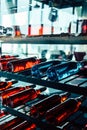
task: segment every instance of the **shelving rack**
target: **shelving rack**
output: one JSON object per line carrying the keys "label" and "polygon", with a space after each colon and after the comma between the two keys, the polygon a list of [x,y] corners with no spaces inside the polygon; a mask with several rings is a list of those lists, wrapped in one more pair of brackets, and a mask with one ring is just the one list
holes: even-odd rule
{"label": "shelving rack", "polygon": [[42,35],[44,36],[39,36],[25,37],[15,37],[11,38],[13,37],[9,37],[5,38],[7,37],[2,37],[0,38],[1,44],[11,43],[12,44],[18,43],[19,44],[38,44],[36,45],[41,44],[69,44],[73,45],[71,44],[76,45],[80,45],[85,44],[86,46],[87,42],[87,36],[76,36],[78,37],[74,36],[63,36],[59,35],[61,36],[53,35]]}
{"label": "shelving rack", "polygon": [[[0,76],[5,77],[7,77],[11,79],[16,79],[17,80],[26,82],[31,83],[38,85],[44,86],[47,87],[56,89],[66,91],[73,93],[81,94],[85,96],[87,96],[87,87],[80,87],[72,85],[59,82],[55,82],[49,81],[42,79],[38,79],[34,77],[28,76],[27,75],[25,79],[25,75],[17,74],[18,73],[13,73],[5,71],[0,71]],[[87,81],[87,80],[85,81],[86,83]]]}
{"label": "shelving rack", "polygon": [[[86,46],[87,42],[87,36],[69,36],[53,35],[44,35],[42,36],[23,37],[1,37],[0,42],[1,40],[1,44],[7,44],[5,43],[16,44],[36,44],[34,45],[38,44],[36,45],[41,44],[66,44],[75,45],[73,44],[77,45],[81,45],[85,44]],[[54,82],[41,79],[38,79],[30,76],[26,76],[26,79],[25,76],[17,73],[13,73],[4,71],[0,71],[0,76],[6,77],[13,78],[18,80],[27,82],[39,85],[44,85],[44,86],[57,89],[71,92],[73,93],[82,94],[86,96],[87,96],[87,88],[85,87],[86,88],[75,86],[68,84],[64,85],[66,84],[59,82]],[[27,70],[26,72],[28,73]]]}
{"label": "shelving rack", "polygon": [[[5,77],[9,79],[14,79],[25,82],[30,83],[37,85],[46,86],[44,87],[52,88],[58,90],[66,91],[72,93],[79,95],[84,95],[86,98],[87,94],[87,87],[80,86],[84,83],[87,83],[87,78],[77,85],[69,84],[68,85],[68,81],[70,81],[74,80],[74,79],[79,77],[79,75],[77,74],[69,77],[65,79],[58,82],[49,81],[45,79],[38,79],[36,78],[31,76],[31,75],[28,75],[28,71],[29,71],[29,74],[30,74],[30,70],[29,70],[26,71],[21,73],[16,73],[4,71],[0,71],[0,75],[1,77]],[[71,36],[56,36],[58,35],[53,36],[45,35],[46,36],[41,36],[25,37],[14,37],[16,38],[8,37],[6,38],[4,37],[0,39],[2,45],[3,44],[8,44],[6,43],[15,44],[36,44],[34,45],[39,44],[63,44],[80,45],[84,44],[85,46],[87,43],[87,36],[77,36],[79,37]],[[36,123],[38,126],[39,127],[46,130],[50,129],[55,130],[60,130],[60,128],[58,128],[52,125],[47,124],[47,123],[40,120],[37,120],[30,117],[20,112],[6,106],[3,106],[4,109],[6,109],[6,111],[11,113],[12,115],[21,117],[22,118],[28,121],[30,121]],[[87,110],[87,105],[86,108]],[[27,72],[27,76],[26,74]]]}
{"label": "shelving rack", "polygon": [[31,123],[35,123],[37,126],[38,127],[42,129],[49,130],[47,129],[54,130],[60,130],[60,128],[58,128],[52,125],[50,125],[47,123],[40,120],[37,120],[33,118],[18,111],[6,106],[3,106],[4,110],[5,108],[8,113],[9,111],[11,115],[12,113],[12,115],[20,117],[20,118],[25,120],[30,123],[31,121]]}
{"label": "shelving rack", "polygon": [[[65,84],[69,81],[75,80],[73,79],[80,77],[77,74],[64,79],[62,81],[58,82],[46,81],[48,80],[42,79],[38,79],[30,76],[26,76],[25,78],[25,75],[11,72],[4,71],[0,71],[0,76],[4,77],[8,77],[10,79],[15,79],[20,81],[24,81],[25,82],[34,84],[44,86],[49,88],[53,88],[59,90],[67,91],[71,93],[73,93],[77,95],[84,95],[86,98],[87,94],[87,87],[76,86],[67,84]],[[20,111],[14,109],[7,106],[3,106],[3,109],[7,110],[6,111],[14,116],[20,117],[21,118],[27,121],[28,122],[35,123],[37,126],[37,130],[39,130],[39,128],[45,130],[49,130],[47,129],[54,130],[61,130],[61,128],[62,127],[58,126],[57,127],[47,123],[47,122],[43,120],[35,119],[25,114],[20,112]],[[78,114],[78,112],[76,113],[75,117],[82,116],[82,111],[86,112],[85,111],[87,110],[87,106],[83,104],[83,106],[81,106],[81,110],[80,110]],[[84,79],[83,82],[79,84],[79,85],[86,82],[87,84],[87,78],[84,82]],[[71,116],[71,119],[72,121],[74,116]],[[85,102],[86,105],[87,101],[87,99]],[[87,121],[87,119],[84,120]],[[73,78],[70,78],[71,77]]]}

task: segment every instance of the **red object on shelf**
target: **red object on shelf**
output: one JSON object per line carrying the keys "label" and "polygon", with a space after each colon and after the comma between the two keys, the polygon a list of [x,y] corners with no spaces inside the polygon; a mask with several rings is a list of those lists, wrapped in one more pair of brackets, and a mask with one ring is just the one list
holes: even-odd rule
{"label": "red object on shelf", "polygon": [[18,26],[14,26],[14,35],[17,36],[21,36],[21,34],[20,27],[17,25]]}
{"label": "red object on shelf", "polygon": [[33,104],[32,105],[30,108],[30,115],[35,118],[42,117],[45,115],[46,111],[59,104],[62,102],[63,102],[68,98],[70,94],[67,92],[61,94],[60,95],[58,94],[54,94],[44,99]]}
{"label": "red object on shelf", "polygon": [[14,57],[10,57],[12,58],[4,58],[0,59],[0,70],[7,70],[7,63],[10,61],[18,60],[18,58]]}
{"label": "red object on shelf", "polygon": [[0,91],[3,91],[9,88],[14,84],[18,82],[19,81],[13,80],[15,81],[7,81],[9,82],[1,81],[0,84]]}
{"label": "red object on shelf", "polygon": [[82,25],[82,32],[83,34],[87,34],[87,19],[84,19]]}
{"label": "red object on shelf", "polygon": [[2,92],[3,105],[4,104],[6,104],[6,99],[7,97],[18,93],[19,92],[26,90],[30,88],[32,88],[37,87],[35,85],[31,85],[29,86],[21,87],[17,87],[9,89],[7,89],[7,90]]}
{"label": "red object on shelf", "polygon": [[41,26],[39,30],[39,35],[43,35],[43,24],[41,24]]}
{"label": "red object on shelf", "polygon": [[15,58],[19,56],[17,55],[9,55],[5,54],[7,55],[2,55],[1,54],[0,59],[7,58],[5,59],[10,58]]}
{"label": "red object on shelf", "polygon": [[[0,125],[0,129],[3,130],[11,130],[9,129],[14,130],[18,130],[16,129],[21,130],[19,129],[23,130],[21,129],[25,130],[35,130],[36,126],[34,123],[30,123],[26,121],[23,120],[23,119],[16,117],[17,118],[13,118],[13,119],[8,121],[1,124]],[[25,128],[26,128],[27,129],[25,129]],[[33,129],[31,129],[31,128],[32,128]]]}
{"label": "red object on shelf", "polygon": [[37,98],[41,93],[42,92],[46,90],[46,89],[44,86],[43,88],[39,88],[41,89],[36,90],[32,88],[25,90],[13,95],[6,98],[6,105],[7,105],[13,108],[16,107],[17,107],[26,103],[27,102]]}
{"label": "red object on shelf", "polygon": [[28,28],[28,36],[31,36],[31,25],[29,25]]}
{"label": "red object on shelf", "polygon": [[74,52],[75,60],[78,61],[82,61],[83,60],[85,55],[86,55],[86,52]]}
{"label": "red object on shelf", "polygon": [[84,99],[83,96],[81,96],[77,98],[71,98],[60,104],[47,111],[46,115],[45,115],[47,122],[48,122],[55,125],[59,125],[61,123],[71,115],[77,111],[78,111],[79,108],[81,104],[83,99]]}
{"label": "red object on shelf", "polygon": [[18,60],[13,61],[9,61],[7,65],[7,67],[8,71],[12,72],[16,72],[23,71],[23,70],[32,68],[33,65],[38,64],[42,62],[46,61],[46,58],[40,59],[35,58],[37,57],[29,57],[31,58],[26,58]]}
{"label": "red object on shelf", "polygon": [[11,129],[14,130],[36,130],[36,125],[34,123],[30,123],[26,121],[23,122]]}

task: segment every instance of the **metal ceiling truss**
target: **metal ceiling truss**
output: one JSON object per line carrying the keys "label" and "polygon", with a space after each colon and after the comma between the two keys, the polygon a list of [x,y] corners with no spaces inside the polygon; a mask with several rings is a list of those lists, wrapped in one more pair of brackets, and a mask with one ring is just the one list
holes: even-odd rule
{"label": "metal ceiling truss", "polygon": [[37,0],[35,1],[41,2],[45,4],[49,5],[50,2],[52,2],[54,7],[58,8],[62,8],[75,7],[82,6],[85,1],[86,3],[86,0]]}

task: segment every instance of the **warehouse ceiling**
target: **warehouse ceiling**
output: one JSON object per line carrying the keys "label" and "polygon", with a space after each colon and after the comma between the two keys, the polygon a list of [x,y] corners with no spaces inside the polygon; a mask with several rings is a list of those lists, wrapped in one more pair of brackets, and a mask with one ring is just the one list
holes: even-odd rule
{"label": "warehouse ceiling", "polygon": [[[81,6],[86,2],[87,4],[87,0],[27,0],[31,3],[34,1],[40,2],[49,6],[52,6],[58,8],[62,8],[75,7]],[[19,0],[6,0],[6,3],[8,4],[9,8],[13,7],[11,8],[16,7],[17,7],[17,1]]]}
{"label": "warehouse ceiling", "polygon": [[37,0],[35,1],[41,2],[50,6],[52,3],[52,6],[58,8],[62,8],[75,7],[82,6],[85,1],[86,3],[87,0]]}
{"label": "warehouse ceiling", "polygon": [[[82,16],[86,16],[87,18],[87,0],[27,0],[32,6],[32,3],[36,2],[40,3],[38,2],[48,5],[50,7],[54,7],[60,9],[66,8],[73,7],[73,10],[75,6],[76,7],[82,6]],[[17,11],[17,4],[18,0],[6,0],[7,5],[7,9],[8,8],[10,13],[16,13]],[[39,8],[37,6],[39,5],[37,4],[36,3],[35,8]],[[74,10],[73,11],[74,13]]]}

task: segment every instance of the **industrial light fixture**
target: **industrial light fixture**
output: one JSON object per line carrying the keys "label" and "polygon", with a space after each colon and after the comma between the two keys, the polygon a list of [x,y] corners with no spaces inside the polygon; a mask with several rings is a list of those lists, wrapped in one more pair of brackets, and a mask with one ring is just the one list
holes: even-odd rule
{"label": "industrial light fixture", "polygon": [[49,0],[49,7],[52,7],[53,5],[53,1],[51,0]]}
{"label": "industrial light fixture", "polygon": [[54,8],[51,8],[48,19],[52,22],[55,22],[57,20],[58,14],[58,10]]}
{"label": "industrial light fixture", "polygon": [[37,1],[36,4],[32,7],[36,8],[40,8],[40,5],[37,4]]}

